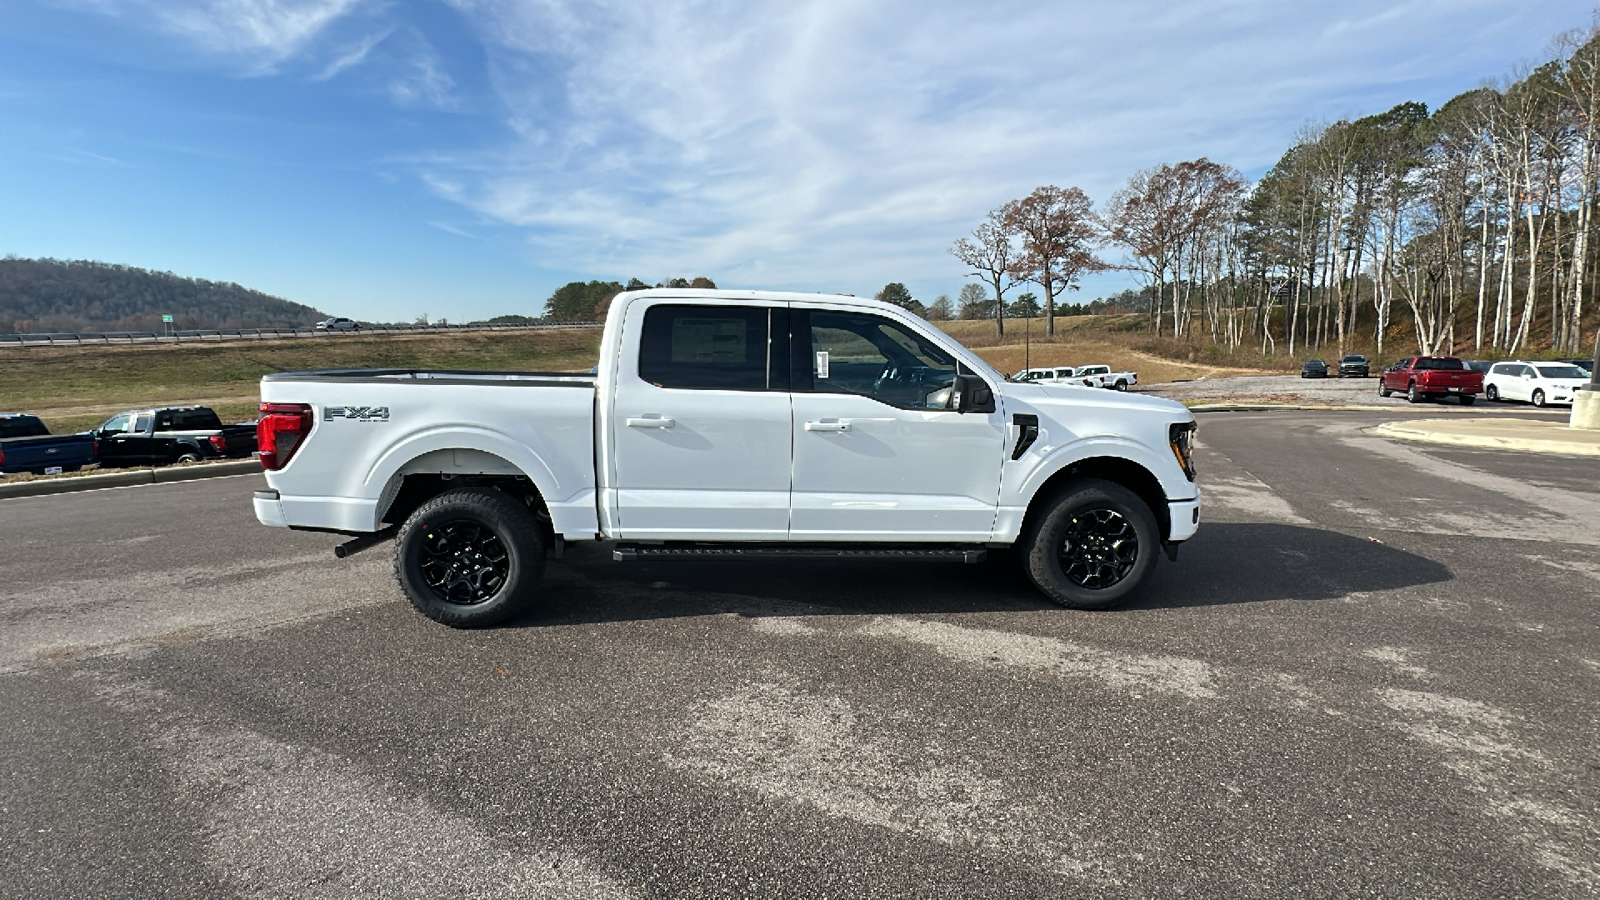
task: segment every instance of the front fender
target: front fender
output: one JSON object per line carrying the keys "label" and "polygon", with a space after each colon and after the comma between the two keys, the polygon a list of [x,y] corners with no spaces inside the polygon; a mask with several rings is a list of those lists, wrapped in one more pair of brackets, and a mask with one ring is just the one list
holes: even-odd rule
{"label": "front fender", "polygon": [[1161,487],[1168,500],[1193,500],[1198,494],[1196,487],[1184,477],[1170,453],[1163,457],[1141,442],[1113,435],[1097,435],[1072,441],[1060,446],[1044,446],[1007,465],[1003,479],[994,540],[1009,544],[1019,536],[1028,507],[1050,479],[1077,463],[1096,458],[1112,458],[1132,463],[1146,470]]}

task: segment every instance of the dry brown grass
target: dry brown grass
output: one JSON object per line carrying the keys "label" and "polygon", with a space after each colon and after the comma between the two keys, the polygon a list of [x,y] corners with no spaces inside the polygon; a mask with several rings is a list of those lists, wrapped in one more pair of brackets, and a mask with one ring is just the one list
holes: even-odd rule
{"label": "dry brown grass", "polygon": [[1229,360],[1171,359],[1141,348],[1150,337],[1147,333],[1126,331],[1130,324],[1138,328],[1140,317],[1080,317],[1057,318],[1057,335],[1044,336],[1043,319],[1007,320],[1005,338],[996,337],[993,321],[956,321],[935,323],[1006,374],[1032,367],[1099,364],[1110,365],[1115,371],[1136,371],[1141,383],[1154,383],[1237,374],[1260,374],[1262,368],[1236,364]]}

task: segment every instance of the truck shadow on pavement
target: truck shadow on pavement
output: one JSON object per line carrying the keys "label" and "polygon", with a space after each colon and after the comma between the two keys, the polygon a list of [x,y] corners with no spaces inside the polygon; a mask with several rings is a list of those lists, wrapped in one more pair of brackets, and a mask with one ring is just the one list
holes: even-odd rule
{"label": "truck shadow on pavement", "polygon": [[[1056,608],[1041,597],[1023,571],[1018,553],[1010,550],[991,551],[990,559],[979,565],[853,561],[689,561],[616,564],[610,561],[610,544],[573,546],[564,560],[551,562],[546,575],[546,600],[535,613],[509,624],[518,627],[689,617],[730,613],[749,616],[944,614]],[[1122,610],[1200,607],[1259,602],[1336,600],[1352,594],[1400,589],[1452,580],[1453,574],[1441,563],[1367,539],[1305,526],[1257,523],[1210,523],[1182,548],[1177,564],[1161,559],[1149,580]]]}

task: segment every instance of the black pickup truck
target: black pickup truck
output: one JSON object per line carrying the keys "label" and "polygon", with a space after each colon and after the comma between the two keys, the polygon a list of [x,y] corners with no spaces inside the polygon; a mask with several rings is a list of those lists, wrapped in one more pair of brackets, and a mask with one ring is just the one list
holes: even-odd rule
{"label": "black pickup truck", "polygon": [[256,431],[253,423],[224,426],[214,411],[208,407],[192,406],[133,410],[120,413],[100,425],[93,434],[99,441],[100,462],[104,466],[145,466],[250,456],[256,449]]}
{"label": "black pickup truck", "polygon": [[89,434],[53,435],[37,416],[15,413],[0,413],[0,474],[7,473],[30,472],[36,474],[54,474],[67,471],[75,471],[96,461],[95,437]]}

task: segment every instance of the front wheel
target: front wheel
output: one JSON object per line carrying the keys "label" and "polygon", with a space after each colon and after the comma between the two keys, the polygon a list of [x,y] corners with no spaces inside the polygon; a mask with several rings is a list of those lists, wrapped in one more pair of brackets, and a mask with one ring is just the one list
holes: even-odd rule
{"label": "front wheel", "polygon": [[491,489],[465,488],[445,492],[422,504],[406,521],[396,540],[395,565],[398,579],[413,606],[426,617],[455,628],[476,628],[497,625],[526,610],[534,600],[547,556],[542,526],[526,507],[507,495]]}
{"label": "front wheel", "polygon": [[1546,406],[1546,397],[1543,389],[1535,389],[1532,394],[1531,399],[1532,405],[1538,408],[1542,408]]}
{"label": "front wheel", "polygon": [[1392,393],[1386,386],[1381,377],[1377,387],[1378,395],[1382,398],[1388,398]]}
{"label": "front wheel", "polygon": [[1053,602],[1066,607],[1089,610],[1110,608],[1135,590],[1152,569],[1161,544],[1156,519],[1142,499],[1123,486],[1099,479],[1082,479],[1073,482],[1049,501],[1041,519],[1026,537],[1023,546],[1024,565],[1036,586]]}

